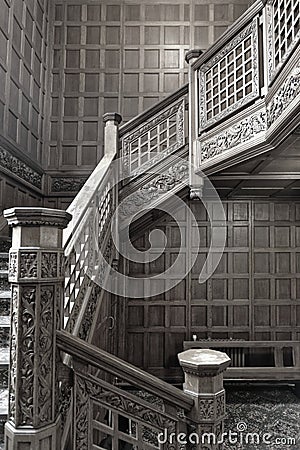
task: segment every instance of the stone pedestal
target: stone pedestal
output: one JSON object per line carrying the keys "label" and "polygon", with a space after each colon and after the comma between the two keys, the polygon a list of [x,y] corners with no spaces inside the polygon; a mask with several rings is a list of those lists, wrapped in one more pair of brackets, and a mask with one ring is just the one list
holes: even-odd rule
{"label": "stone pedestal", "polygon": [[61,327],[62,320],[64,275],[63,264],[62,233],[72,216],[64,211],[42,208],[13,208],[4,212],[4,216],[13,228],[12,247],[10,251],[9,278],[12,288],[10,367],[9,406],[9,421],[6,425],[5,436],[6,450],[58,450],[60,446],[59,438],[60,424],[58,409],[58,387],[56,333]]}
{"label": "stone pedestal", "polygon": [[191,349],[179,354],[178,358],[185,375],[184,392],[194,398],[195,405],[191,412],[190,418],[194,424],[195,429],[194,432],[200,439],[199,449],[208,450],[218,450],[223,448],[222,444],[223,424],[225,416],[225,392],[223,386],[223,373],[230,363],[230,358],[224,353],[208,349]]}

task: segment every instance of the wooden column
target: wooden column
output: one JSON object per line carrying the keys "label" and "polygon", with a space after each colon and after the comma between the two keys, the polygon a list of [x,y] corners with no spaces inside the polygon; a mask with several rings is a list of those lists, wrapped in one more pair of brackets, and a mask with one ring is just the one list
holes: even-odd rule
{"label": "wooden column", "polygon": [[230,358],[224,353],[208,349],[192,349],[181,353],[178,356],[180,364],[183,369],[185,375],[184,392],[189,395],[194,399],[194,406],[191,412],[190,417],[195,426],[194,433],[199,437],[200,441],[198,448],[200,450],[220,450],[222,447],[222,435],[224,431],[225,407],[225,391],[223,387],[223,373],[230,364]]}
{"label": "wooden column", "polygon": [[14,208],[5,211],[4,215],[9,225],[13,227],[12,246],[10,252],[9,275],[12,291],[9,404],[9,420],[6,424],[5,431],[6,450],[60,450],[60,421],[58,409],[58,387],[56,333],[61,327],[62,323],[64,274],[63,265],[62,233],[72,216],[64,211],[42,208]]}

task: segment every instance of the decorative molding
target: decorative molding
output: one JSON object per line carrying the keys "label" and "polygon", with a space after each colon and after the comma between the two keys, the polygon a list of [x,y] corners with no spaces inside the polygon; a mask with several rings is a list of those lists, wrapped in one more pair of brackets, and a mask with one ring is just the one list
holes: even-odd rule
{"label": "decorative molding", "polygon": [[51,179],[51,192],[77,192],[82,188],[85,183],[87,179],[87,177],[56,177]]}
{"label": "decorative molding", "polygon": [[[198,86],[199,98],[200,130],[214,124],[246,104],[258,97],[259,93],[259,62],[258,39],[258,25],[257,18],[256,18],[226,45],[212,58],[198,69],[198,75],[199,81]],[[253,63],[252,71],[253,79],[252,81],[253,89],[251,93],[239,100],[211,119],[206,120],[206,101],[205,76],[206,72],[209,70],[230,52],[239,44],[245,40],[248,36],[252,36],[252,65]]]}
{"label": "decorative molding", "polygon": [[189,171],[189,166],[188,162],[179,161],[167,170],[164,174],[160,174],[123,200],[119,208],[119,213],[123,220],[132,216],[143,209],[144,206],[150,207],[151,202],[164,195],[175,188],[181,185],[183,186],[188,179]]}
{"label": "decorative molding", "polygon": [[200,140],[201,151],[201,164],[227,151],[256,137],[257,134],[267,130],[267,118],[265,110],[261,110],[247,117],[231,127],[215,136],[202,142]]}
{"label": "decorative molding", "polygon": [[8,225],[13,227],[18,226],[26,226],[30,227],[47,226],[58,227],[56,228],[62,229],[66,228],[72,217],[68,212],[62,210],[46,208],[36,207],[14,207],[16,208],[11,208],[4,211],[4,217],[7,219]]}
{"label": "decorative molding", "polygon": [[0,166],[12,173],[12,174],[17,176],[28,183],[41,190],[42,188],[42,175],[33,169],[28,165],[14,156],[2,147],[0,147]]}
{"label": "decorative molding", "polygon": [[274,95],[271,100],[267,107],[267,119],[268,127],[270,127],[281,115],[300,93],[300,64],[299,60],[296,66],[286,80]]}

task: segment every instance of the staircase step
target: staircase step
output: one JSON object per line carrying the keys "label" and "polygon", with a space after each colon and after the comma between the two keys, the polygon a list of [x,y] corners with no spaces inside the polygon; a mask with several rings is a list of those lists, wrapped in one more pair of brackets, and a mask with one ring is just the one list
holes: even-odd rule
{"label": "staircase step", "polygon": [[7,388],[3,388],[5,389],[0,389],[0,422],[3,417],[6,421],[7,420],[8,408],[8,404],[9,392]]}

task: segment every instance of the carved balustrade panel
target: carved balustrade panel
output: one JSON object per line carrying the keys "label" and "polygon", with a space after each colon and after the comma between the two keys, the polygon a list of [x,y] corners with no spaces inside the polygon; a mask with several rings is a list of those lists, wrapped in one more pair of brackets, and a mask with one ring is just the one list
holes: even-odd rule
{"label": "carved balustrade panel", "polygon": [[198,80],[199,116],[199,131],[204,129],[218,122],[233,112],[257,98],[259,94],[259,63],[258,30],[258,21],[256,17],[252,22],[241,31],[210,59],[200,66],[197,72]]}
{"label": "carved balustrade panel", "polygon": [[299,41],[300,37],[300,5],[299,0],[269,0],[266,8],[267,14],[268,58],[269,83],[272,81],[282,66],[287,60],[293,50]]}
{"label": "carved balustrade panel", "polygon": [[181,98],[180,100],[163,109],[158,113],[138,126],[122,137],[122,149],[123,167],[126,175],[135,176],[142,173],[177,150],[185,144],[185,131],[184,127],[185,111],[185,99]]}
{"label": "carved balustrade panel", "polygon": [[[167,412],[164,404],[158,403],[149,395],[137,395],[117,387],[91,375],[86,375],[87,370],[83,371],[83,365],[79,371],[75,367],[74,395],[74,409],[75,413],[74,422],[74,448],[85,450],[100,448],[108,448],[115,450],[130,448],[138,450],[162,449],[159,437],[161,433],[169,435],[173,433],[187,432],[186,419],[183,412],[178,411],[174,414]],[[178,444],[168,442],[163,448],[172,449],[180,448]]]}

